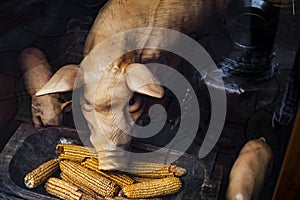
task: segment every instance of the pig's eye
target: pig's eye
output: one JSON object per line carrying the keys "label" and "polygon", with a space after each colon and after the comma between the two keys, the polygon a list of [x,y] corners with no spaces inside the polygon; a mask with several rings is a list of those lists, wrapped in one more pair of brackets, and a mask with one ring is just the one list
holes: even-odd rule
{"label": "pig's eye", "polygon": [[130,99],[129,102],[129,106],[130,106],[134,105],[135,101],[135,98],[134,97]]}
{"label": "pig's eye", "polygon": [[129,112],[136,112],[141,108],[142,104],[142,97],[139,95],[135,95],[129,100],[128,104],[129,108]]}
{"label": "pig's eye", "polygon": [[82,108],[86,111],[92,111],[93,107],[93,106],[87,99],[83,97]]}

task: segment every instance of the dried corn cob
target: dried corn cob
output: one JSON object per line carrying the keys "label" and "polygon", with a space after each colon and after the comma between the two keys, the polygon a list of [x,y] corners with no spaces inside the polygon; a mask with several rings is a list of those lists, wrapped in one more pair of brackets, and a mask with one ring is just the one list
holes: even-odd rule
{"label": "dried corn cob", "polygon": [[80,200],[81,197],[83,193],[79,192],[79,188],[65,181],[53,177],[48,179],[45,185],[45,188],[48,193],[60,198],[64,199],[73,200]]}
{"label": "dried corn cob", "polygon": [[70,178],[64,173],[62,172],[60,175],[61,179],[74,185],[78,187],[80,191],[81,190],[84,193],[88,195],[97,199],[103,199],[102,196],[101,196],[97,193],[91,189],[83,185],[79,182],[77,182]]}
{"label": "dried corn cob", "polygon": [[97,156],[95,150],[95,149],[77,145],[67,144],[58,144],[56,147],[56,154],[60,157],[58,158],[65,159],[80,162],[84,159],[88,157],[92,157],[96,158]]}
{"label": "dried corn cob", "polygon": [[112,197],[117,192],[118,188],[118,187],[115,182],[114,182],[94,171],[86,168],[82,166],[78,163],[66,160],[60,162],[60,168],[67,176],[75,181],[80,183],[96,192],[101,195],[103,196]]}
{"label": "dried corn cob", "polygon": [[134,175],[135,176],[151,178],[162,178],[168,176],[173,176],[173,175],[177,176],[181,176],[185,175],[187,171],[184,168],[176,166],[177,165],[171,165],[161,164],[146,162],[133,161],[129,164],[128,171],[129,173]]}
{"label": "dried corn cob", "polygon": [[88,168],[96,171],[102,175],[115,182],[122,188],[133,183],[134,181],[132,178],[127,175],[123,173],[114,171],[115,172],[108,171],[102,172],[104,171],[99,170],[98,165],[99,167],[99,162],[97,159],[91,158],[87,158],[89,159],[85,159],[82,163],[82,165]]}
{"label": "dried corn cob", "polygon": [[52,177],[48,179],[45,185],[45,188],[48,193],[53,195],[62,199],[69,200],[96,200],[90,196],[83,193],[79,191],[79,188],[74,185],[63,180],[56,178]]}
{"label": "dried corn cob", "polygon": [[52,159],[42,164],[38,167],[32,171],[26,174],[26,175],[24,178],[24,182],[26,187],[30,188],[34,188],[40,184],[44,182],[58,169],[59,163],[59,159]]}
{"label": "dried corn cob", "polygon": [[[131,161],[126,171],[127,172],[135,176],[150,178],[162,178],[168,176],[174,176],[172,175],[178,176],[182,176],[186,174],[187,170],[184,168],[175,165],[165,164],[161,164],[149,162]],[[93,163],[93,165],[97,165],[95,164],[98,163],[98,159],[92,159]]]}
{"label": "dried corn cob", "polygon": [[132,184],[133,185],[129,185],[122,189],[122,190],[119,194],[126,197],[131,198],[138,198],[136,199],[145,198],[155,197],[173,194],[179,192],[182,186],[182,182],[181,182],[180,178],[172,176],[168,177],[167,177],[160,179],[154,179],[151,181],[144,182]]}

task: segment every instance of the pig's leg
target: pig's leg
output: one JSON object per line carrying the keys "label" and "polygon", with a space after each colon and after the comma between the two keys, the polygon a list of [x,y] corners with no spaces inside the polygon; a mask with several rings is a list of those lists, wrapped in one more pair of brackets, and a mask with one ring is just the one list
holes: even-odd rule
{"label": "pig's leg", "polygon": [[271,162],[272,158],[272,150],[266,142],[264,138],[260,138],[247,142],[241,150],[238,157],[233,166],[231,170],[227,192],[226,197],[229,200],[255,200],[259,199],[260,193],[263,187],[264,182],[266,174]]}
{"label": "pig's leg", "polygon": [[50,66],[46,59],[46,57],[42,51],[36,48],[28,48],[23,50],[20,56],[20,64],[22,69],[24,73],[24,79],[26,88],[32,99],[32,120],[35,127],[37,128],[44,125],[61,125],[63,119],[63,115],[59,98],[59,94],[52,94],[36,97],[35,94],[44,85],[48,82],[52,75],[51,67]]}

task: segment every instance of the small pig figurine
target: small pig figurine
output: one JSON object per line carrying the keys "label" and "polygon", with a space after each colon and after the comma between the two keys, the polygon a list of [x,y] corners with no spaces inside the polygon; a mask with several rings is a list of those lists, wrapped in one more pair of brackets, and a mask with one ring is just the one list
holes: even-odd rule
{"label": "small pig figurine", "polygon": [[24,73],[24,79],[26,88],[31,97],[32,101],[32,120],[35,128],[38,128],[42,126],[53,125],[62,125],[63,117],[63,111],[65,107],[69,102],[61,103],[59,99],[59,94],[51,94],[38,97],[34,94],[45,85],[49,81],[53,74],[52,73],[50,65],[47,61],[45,56],[42,51],[36,48],[31,47],[23,50],[20,56],[20,64],[22,69]]}
{"label": "small pig figurine", "polygon": [[261,191],[263,187],[266,174],[270,166],[272,159],[273,154],[271,149],[266,142],[265,138],[261,138],[252,140],[248,141],[241,150],[238,157],[233,166],[231,170],[227,192],[226,197],[229,200],[259,200]]}

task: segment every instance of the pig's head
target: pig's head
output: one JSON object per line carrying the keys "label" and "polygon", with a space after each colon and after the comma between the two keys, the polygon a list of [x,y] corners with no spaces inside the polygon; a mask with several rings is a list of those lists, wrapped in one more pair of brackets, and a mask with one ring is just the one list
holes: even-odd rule
{"label": "pig's head", "polygon": [[64,113],[69,111],[70,109],[68,106],[70,102],[70,101],[64,103],[60,102],[59,95],[57,94],[48,94],[50,95],[45,95],[37,97],[36,96],[32,96],[32,118],[33,124],[35,128],[38,128],[42,126],[58,126],[63,124]]}
{"label": "pig's head", "polygon": [[138,119],[144,110],[143,95],[159,98],[163,97],[163,90],[155,78],[150,71],[145,65],[136,63],[132,64],[114,62],[110,68],[93,71],[88,67],[82,67],[66,66],[57,71],[50,80],[36,95],[43,95],[53,93],[69,91],[79,87],[83,87],[83,92],[81,96],[81,109],[90,129],[91,134],[90,139],[97,152],[99,161],[101,159],[101,168],[106,170],[117,169],[125,169],[127,164],[127,158],[124,152],[130,147],[132,137],[130,133],[135,121]]}

